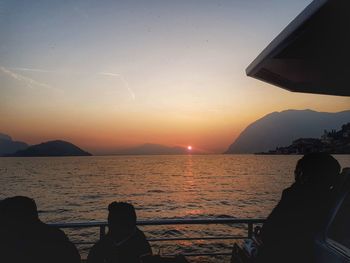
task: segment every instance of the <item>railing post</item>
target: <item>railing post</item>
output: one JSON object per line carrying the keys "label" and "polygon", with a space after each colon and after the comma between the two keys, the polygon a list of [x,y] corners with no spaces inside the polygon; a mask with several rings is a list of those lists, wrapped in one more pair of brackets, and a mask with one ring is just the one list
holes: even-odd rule
{"label": "railing post", "polygon": [[253,224],[254,223],[250,222],[248,224],[248,237],[250,240],[253,236]]}
{"label": "railing post", "polygon": [[105,229],[106,229],[105,225],[101,225],[100,228],[100,234],[99,232],[100,241],[105,235]]}

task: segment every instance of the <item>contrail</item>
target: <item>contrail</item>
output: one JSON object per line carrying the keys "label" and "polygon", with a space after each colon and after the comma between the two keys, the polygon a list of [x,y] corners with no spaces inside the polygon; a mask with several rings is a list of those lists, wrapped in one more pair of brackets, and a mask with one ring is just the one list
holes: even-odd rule
{"label": "contrail", "polygon": [[35,80],[17,73],[6,68],[2,66],[0,66],[0,71],[16,80],[17,80],[26,84],[26,86],[32,89],[36,87],[39,87],[51,90],[58,92],[62,92],[62,90],[55,88],[45,83],[41,82]]}
{"label": "contrail", "polygon": [[32,68],[16,67],[12,68],[9,68],[10,70],[21,71],[39,72],[44,73],[52,73],[56,71],[45,70],[43,69]]}
{"label": "contrail", "polygon": [[135,100],[136,98],[136,96],[134,92],[129,86],[129,84],[123,76],[123,75],[117,73],[105,72],[100,72],[97,74],[110,77],[116,77],[120,79],[121,80],[128,91],[132,99]]}
{"label": "contrail", "polygon": [[121,74],[106,72],[100,72],[99,75],[109,76],[116,77],[121,77]]}

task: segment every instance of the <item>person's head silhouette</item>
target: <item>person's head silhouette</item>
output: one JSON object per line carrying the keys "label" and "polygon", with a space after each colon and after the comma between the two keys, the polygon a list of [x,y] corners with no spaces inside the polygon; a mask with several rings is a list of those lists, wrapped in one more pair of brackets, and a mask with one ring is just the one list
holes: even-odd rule
{"label": "person's head silhouette", "polygon": [[39,221],[38,213],[36,204],[34,200],[30,198],[22,196],[16,196],[8,198],[1,201],[1,211],[6,221],[9,222],[19,224],[29,224]]}
{"label": "person's head silhouette", "polygon": [[109,230],[112,235],[116,237],[122,238],[127,236],[131,234],[135,230],[136,226],[136,213],[134,208],[131,204],[123,202],[112,202],[108,207],[109,212],[108,219]]}
{"label": "person's head silhouette", "polygon": [[295,180],[297,184],[304,185],[320,185],[331,186],[335,184],[338,180],[341,167],[337,160],[329,154],[325,153],[310,153],[303,156],[298,162],[295,169]]}

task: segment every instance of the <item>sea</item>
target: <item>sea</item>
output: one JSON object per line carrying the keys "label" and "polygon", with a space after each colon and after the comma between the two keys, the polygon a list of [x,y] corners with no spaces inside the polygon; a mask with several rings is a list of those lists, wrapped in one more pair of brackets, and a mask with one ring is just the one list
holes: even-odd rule
{"label": "sea", "polygon": [[[195,218],[266,218],[280,198],[282,190],[290,185],[294,179],[294,169],[297,161],[301,156],[291,155],[149,155],[147,156],[103,156],[81,157],[56,157],[0,158],[0,199],[17,195],[28,196],[35,199],[41,220],[48,223],[105,221],[107,217],[107,205],[114,201],[123,201],[133,203],[139,220]],[[176,225],[174,226],[146,226],[140,227],[149,238],[169,237],[167,238],[244,235],[247,226],[237,225]],[[230,252],[235,241],[229,240],[186,240],[180,241],[152,242],[153,254],[163,254]],[[98,238],[99,228],[89,228],[87,229],[64,229],[71,241],[79,243],[95,242]],[[189,262],[230,262],[230,256],[218,256],[216,257],[188,257]],[[350,167],[350,155],[334,155],[342,167]],[[81,254],[85,259],[91,244],[77,245]]]}

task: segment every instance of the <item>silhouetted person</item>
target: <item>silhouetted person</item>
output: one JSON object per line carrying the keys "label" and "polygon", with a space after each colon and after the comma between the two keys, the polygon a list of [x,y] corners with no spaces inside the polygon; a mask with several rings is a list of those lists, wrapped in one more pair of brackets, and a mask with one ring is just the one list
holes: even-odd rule
{"label": "silhouetted person", "polygon": [[334,193],[333,189],[339,180],[340,165],[331,155],[323,153],[311,153],[306,155],[298,161],[295,170],[295,181],[292,186],[284,190],[280,201],[268,217],[261,231],[261,239],[263,244],[258,253],[257,263],[273,263],[277,262],[294,263],[310,263],[314,262],[313,254],[314,238],[320,228],[328,216]]}
{"label": "silhouetted person", "polygon": [[7,198],[0,202],[0,221],[1,225],[0,230],[0,262],[9,263],[60,263],[64,262],[71,263],[80,263],[80,256],[76,248],[68,239],[64,232],[54,227],[47,225],[39,220],[36,204],[34,200],[27,197],[19,196]]}
{"label": "silhouetted person", "polygon": [[189,263],[184,256],[180,255],[171,257],[165,257],[158,255],[152,255],[148,256],[144,256],[141,261],[141,263]]}
{"label": "silhouetted person", "polygon": [[108,219],[108,226],[109,230],[106,236],[104,237],[93,246],[88,255],[88,263],[139,263],[142,256],[148,255],[152,254],[151,248],[144,234],[136,226],[136,215],[134,207],[130,204],[121,202],[113,202],[108,207],[109,212]]}

